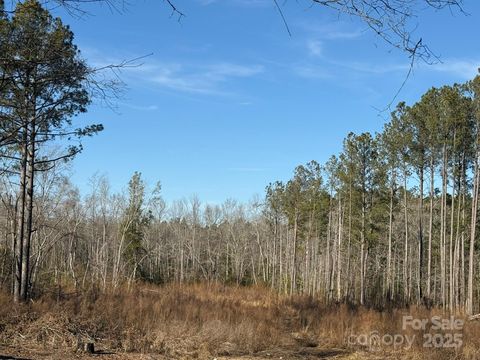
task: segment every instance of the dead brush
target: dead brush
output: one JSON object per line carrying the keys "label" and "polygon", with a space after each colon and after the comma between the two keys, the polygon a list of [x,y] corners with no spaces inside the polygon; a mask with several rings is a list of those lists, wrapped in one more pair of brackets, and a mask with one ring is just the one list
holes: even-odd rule
{"label": "dead brush", "polygon": [[[407,309],[380,311],[359,307],[353,308],[344,304],[326,305],[313,297],[303,296],[281,296],[265,287],[240,287],[217,284],[168,285],[160,286],[136,284],[129,289],[121,288],[111,289],[102,293],[96,290],[84,292],[70,292],[68,296],[44,296],[29,304],[12,308],[8,295],[0,294],[0,344],[10,345],[73,349],[80,343],[90,341],[95,342],[95,348],[117,351],[152,353],[162,354],[168,358],[209,358],[216,356],[252,354],[272,349],[316,347],[327,348],[345,348],[347,335],[375,331],[392,334],[402,332],[402,318],[406,313],[418,318],[428,318],[442,311],[411,307]],[[464,333],[464,345],[460,351],[426,351],[418,341],[410,351],[401,353],[407,358],[430,359],[479,359],[480,345],[480,322],[466,322]]]}

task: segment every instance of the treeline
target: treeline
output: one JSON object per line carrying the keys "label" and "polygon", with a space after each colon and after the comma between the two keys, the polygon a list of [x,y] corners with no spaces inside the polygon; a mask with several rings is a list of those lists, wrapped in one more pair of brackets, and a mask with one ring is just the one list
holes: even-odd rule
{"label": "treeline", "polygon": [[166,205],[162,199],[159,185],[148,191],[139,173],[134,174],[125,193],[112,193],[107,179],[101,176],[92,177],[90,193],[82,196],[62,170],[63,163],[82,151],[78,139],[102,130],[101,125],[73,126],[72,120],[86,109],[95,93],[105,94],[105,87],[91,76],[95,71],[87,66],[73,42],[73,34],[59,19],[55,19],[35,0],[19,3],[14,14],[0,13],[0,89],[1,225],[0,282],[5,289],[11,290],[16,301],[25,300],[52,285],[69,283],[79,288],[95,284],[105,288],[139,280],[161,283],[172,282],[216,281],[242,284],[263,283],[282,292],[311,294],[329,301],[345,301],[373,306],[424,304],[472,313],[478,311],[480,298],[478,263],[477,219],[480,176],[479,162],[480,140],[480,76],[467,83],[430,89],[413,105],[399,104],[381,133],[349,134],[344,141],[342,152],[321,165],[314,161],[296,168],[290,181],[269,184],[264,198],[244,204],[229,200],[220,205],[203,204],[195,197]]}
{"label": "treeline", "polygon": [[399,104],[381,133],[349,134],[343,144],[343,151],[337,156],[332,156],[323,167],[314,162],[296,168],[293,178],[286,183],[278,182],[268,186],[265,207],[265,220],[271,229],[270,248],[279,248],[276,259],[284,259],[270,268],[270,283],[284,291],[295,292],[319,293],[328,300],[347,300],[365,304],[381,306],[393,301],[398,304],[422,303],[428,305],[439,305],[451,311],[464,310],[470,313],[478,309],[478,258],[477,223],[479,182],[480,76],[472,81],[428,90],[417,103],[409,106],[403,102]]}
{"label": "treeline", "polygon": [[[107,178],[100,176],[92,177],[90,193],[83,197],[56,166],[37,177],[31,257],[32,269],[29,284],[33,293],[41,291],[45,285],[69,282],[79,287],[94,283],[106,287],[115,286],[140,279],[157,283],[207,281],[244,284],[263,283],[285,293],[301,292],[322,297],[327,301],[346,301],[373,306],[421,304],[442,306],[451,310],[478,311],[479,290],[477,226],[479,173],[479,103],[480,77],[466,84],[430,89],[417,103],[409,106],[401,102],[380,134],[349,134],[344,141],[342,153],[333,157],[323,166],[314,161],[297,167],[290,181],[272,183],[266,189],[265,198],[242,204],[230,199],[219,205],[202,204],[196,197],[166,205],[162,199],[159,185],[148,191],[139,173],[134,174],[125,193],[112,193]],[[18,212],[14,212],[17,196],[14,176],[4,176],[2,183],[3,216],[2,229],[3,242],[1,276],[4,287],[12,287],[12,245],[18,232],[16,228]]]}

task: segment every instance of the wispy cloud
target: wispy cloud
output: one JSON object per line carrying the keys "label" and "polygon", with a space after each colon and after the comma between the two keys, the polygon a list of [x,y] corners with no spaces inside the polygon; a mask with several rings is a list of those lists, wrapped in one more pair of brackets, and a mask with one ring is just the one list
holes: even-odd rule
{"label": "wispy cloud", "polygon": [[303,29],[308,33],[313,36],[326,40],[349,40],[358,38],[362,36],[365,32],[365,30],[361,30],[357,28],[352,29],[351,25],[344,22],[336,22],[316,23],[308,22],[300,22],[299,27]]}
{"label": "wispy cloud", "polygon": [[160,108],[156,105],[139,105],[131,103],[123,102],[119,102],[119,105],[135,110],[142,111],[155,111],[159,109]]}
{"label": "wispy cloud", "polygon": [[354,30],[356,31],[332,31],[325,34],[325,38],[328,39],[355,39],[363,35],[364,32],[359,30]]}
{"label": "wispy cloud", "polygon": [[474,78],[478,74],[478,70],[480,67],[480,60],[476,59],[443,59],[441,63],[440,63],[423,67],[430,70],[435,71],[446,73],[462,78],[462,80],[466,80]]}
{"label": "wispy cloud", "polygon": [[[130,83],[137,82],[150,83],[157,87],[174,91],[196,94],[213,95],[231,95],[235,92],[233,83],[236,79],[251,78],[264,72],[264,66],[260,64],[247,64],[225,61],[162,61],[151,56],[135,61],[128,66],[118,70],[121,76]],[[112,64],[121,64],[127,59],[137,58],[134,56],[119,58],[96,49],[88,48],[84,53],[92,66],[103,67]],[[145,110],[156,110],[151,107],[139,107]]]}
{"label": "wispy cloud", "polygon": [[[128,67],[121,70],[121,76],[125,78],[129,83],[140,82],[153,85],[156,87],[179,92],[208,95],[230,95],[235,92],[234,87],[234,79],[251,78],[265,71],[264,66],[260,64],[243,64],[227,62],[196,63],[190,62],[164,62],[153,60],[147,60],[142,66]],[[96,62],[99,64],[107,63],[106,61]]]}
{"label": "wispy cloud", "polygon": [[[310,62],[292,66],[292,70],[296,75],[306,79],[317,80],[337,79],[343,76],[380,76],[388,74],[397,74],[400,76],[406,76],[411,66],[409,63],[388,63],[382,62],[378,63],[368,62],[362,62],[346,60],[336,60],[322,57],[320,62]],[[422,63],[415,64],[414,71],[417,74],[433,73],[436,72],[453,77],[458,81],[463,81],[472,79],[479,74],[480,60],[472,59],[449,59],[447,58],[436,64],[429,65]]]}
{"label": "wispy cloud", "polygon": [[351,61],[342,61],[334,60],[323,57],[321,63],[314,63],[312,62],[294,65],[292,69],[295,74],[303,78],[320,80],[333,79],[337,79],[340,77],[351,74],[360,75],[381,75],[391,73],[402,72],[406,73],[409,69],[409,64],[397,64],[371,63]]}
{"label": "wispy cloud", "polygon": [[177,91],[201,94],[220,95],[229,93],[223,86],[236,78],[248,78],[263,72],[264,70],[263,65],[245,65],[223,62],[213,64],[198,66],[191,66],[178,63],[172,64],[158,64],[151,72],[149,80],[162,87]]}
{"label": "wispy cloud", "polygon": [[310,40],[308,41],[307,42],[307,47],[311,55],[315,56],[320,57],[323,55],[323,43],[319,40]]}

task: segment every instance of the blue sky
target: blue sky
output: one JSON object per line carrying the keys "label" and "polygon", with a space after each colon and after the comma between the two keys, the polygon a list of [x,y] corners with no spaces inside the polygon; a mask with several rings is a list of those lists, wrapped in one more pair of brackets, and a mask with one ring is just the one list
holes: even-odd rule
{"label": "blue sky", "polygon": [[[63,16],[76,35],[76,42],[87,60],[97,66],[154,53],[142,60],[143,66],[123,70],[121,76],[129,87],[118,102],[117,113],[101,105],[94,105],[87,114],[80,116],[79,122],[103,123],[106,129],[100,135],[84,141],[85,151],[73,162],[72,181],[83,191],[87,191],[89,178],[96,172],[107,174],[115,191],[124,188],[133,172],[140,171],[151,186],[159,179],[163,187],[163,195],[167,201],[197,194],[202,201],[219,203],[228,198],[247,200],[255,193],[261,194],[269,182],[289,179],[295,166],[314,159],[323,162],[341,150],[342,141],[348,132],[379,131],[387,114],[377,111],[388,105],[406,77],[409,61],[406,55],[387,46],[357,20],[336,14],[320,6],[308,7],[308,1],[289,1],[282,7],[293,35],[289,37],[272,0],[178,0],[177,5],[187,15],[178,22],[163,1],[132,2],[121,14],[97,5],[91,8],[92,15],[82,18]],[[470,0],[464,5],[469,16],[449,12],[421,11],[416,32],[443,61],[435,65],[418,64],[398,99],[411,103],[430,87],[464,81],[473,77],[480,66],[480,50],[478,40],[478,20],[480,16],[480,3]]]}

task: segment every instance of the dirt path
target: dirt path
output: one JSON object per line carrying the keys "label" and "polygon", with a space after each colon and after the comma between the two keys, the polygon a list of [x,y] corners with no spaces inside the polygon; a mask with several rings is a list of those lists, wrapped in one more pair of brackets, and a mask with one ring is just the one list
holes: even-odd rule
{"label": "dirt path", "polygon": [[[163,355],[155,354],[119,353],[98,352],[94,354],[80,354],[69,352],[51,350],[29,349],[22,349],[18,350],[10,347],[0,347],[0,360],[10,359],[15,360],[33,360],[50,359],[54,360],[87,359],[98,358],[96,359],[115,360],[119,359],[132,360],[142,359],[149,360],[163,360],[168,358]],[[276,359],[283,360],[306,359],[349,359],[351,354],[345,350],[337,349],[297,348],[299,349],[273,349],[269,351],[263,351],[254,355],[207,357],[204,359],[219,360],[271,360]]]}
{"label": "dirt path", "polygon": [[[340,349],[301,348],[295,349],[274,349],[262,352],[252,355],[208,357],[200,357],[199,360],[296,360],[303,359],[310,360],[319,359],[358,360],[363,359],[367,360],[394,359],[399,359],[401,356],[390,354],[371,353],[361,352],[352,352]],[[0,360],[62,360],[85,359],[112,360],[174,360],[163,355],[155,354],[124,353],[120,352],[116,353],[99,352],[94,354],[76,354],[78,353],[51,350],[29,349],[24,349],[18,350],[11,347],[4,347],[0,346]],[[189,360],[194,358],[183,357],[178,360]]]}

